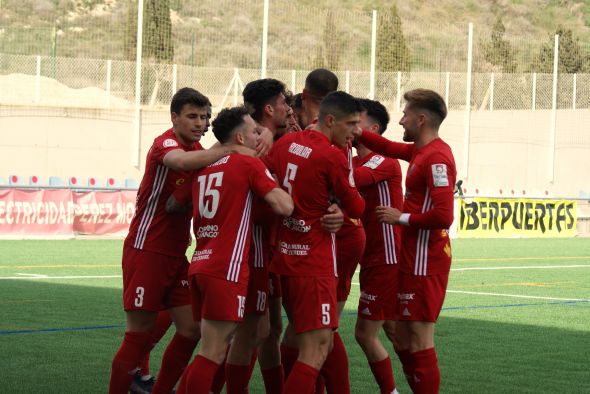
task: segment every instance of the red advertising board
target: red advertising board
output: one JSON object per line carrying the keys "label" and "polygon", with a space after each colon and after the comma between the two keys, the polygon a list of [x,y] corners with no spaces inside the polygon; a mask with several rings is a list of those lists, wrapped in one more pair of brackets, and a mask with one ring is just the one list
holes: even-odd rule
{"label": "red advertising board", "polygon": [[73,191],[69,189],[45,189],[37,190],[15,189],[0,189],[0,237],[8,238],[47,237],[71,237],[77,234],[104,235],[125,235],[135,211],[136,191]]}

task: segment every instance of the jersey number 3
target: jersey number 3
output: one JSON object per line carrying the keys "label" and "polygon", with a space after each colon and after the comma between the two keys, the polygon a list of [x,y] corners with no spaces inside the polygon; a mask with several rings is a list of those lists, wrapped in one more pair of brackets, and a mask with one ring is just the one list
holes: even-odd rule
{"label": "jersey number 3", "polygon": [[219,190],[215,190],[222,186],[223,171],[206,175],[202,175],[198,177],[199,189],[199,211],[201,216],[210,219],[214,217],[218,208],[220,196]]}

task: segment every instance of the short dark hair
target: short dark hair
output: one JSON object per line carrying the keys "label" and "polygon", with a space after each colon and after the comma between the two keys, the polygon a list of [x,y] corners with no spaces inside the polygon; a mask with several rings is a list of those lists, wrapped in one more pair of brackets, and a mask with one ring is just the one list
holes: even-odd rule
{"label": "short dark hair", "polygon": [[346,116],[356,113],[360,113],[364,110],[358,100],[346,92],[341,91],[337,91],[329,94],[323,99],[320,105],[319,120],[321,121],[329,114],[333,115],[336,119],[340,119]]}
{"label": "short dark hair", "polygon": [[243,91],[243,96],[245,105],[251,112],[252,116],[256,121],[260,121],[262,118],[264,106],[270,103],[275,104],[277,98],[281,93],[285,95],[286,87],[284,83],[275,79],[267,78],[249,82],[245,87]]}
{"label": "short dark hair", "polygon": [[386,109],[379,101],[362,98],[356,99],[359,101],[363,109],[367,114],[367,116],[371,118],[379,124],[379,134],[383,134],[386,130],[390,119],[389,115]]}
{"label": "short dark hair", "polygon": [[417,89],[406,92],[403,96],[407,103],[409,108],[422,110],[428,112],[431,122],[431,127],[438,128],[447,115],[447,108],[443,98],[437,93],[431,90],[425,89]]}
{"label": "short dark hair", "polygon": [[174,95],[171,102],[170,109],[171,113],[180,114],[183,108],[186,104],[190,104],[199,107],[204,107],[211,106],[210,100],[204,95],[198,91],[189,87],[184,87],[177,91]]}
{"label": "short dark hair", "polygon": [[227,108],[223,109],[212,122],[213,132],[218,141],[222,144],[228,142],[233,134],[239,127],[245,123],[244,118],[245,115],[249,115],[248,109],[244,106],[236,106],[238,107]]}
{"label": "short dark hair", "polygon": [[290,98],[289,104],[293,110],[303,109],[303,105],[301,97],[302,96],[301,93],[297,93]]}
{"label": "short dark hair", "polygon": [[319,102],[330,93],[336,91],[338,88],[338,77],[331,71],[323,68],[319,68],[310,72],[306,78],[305,83],[305,89],[313,99]]}

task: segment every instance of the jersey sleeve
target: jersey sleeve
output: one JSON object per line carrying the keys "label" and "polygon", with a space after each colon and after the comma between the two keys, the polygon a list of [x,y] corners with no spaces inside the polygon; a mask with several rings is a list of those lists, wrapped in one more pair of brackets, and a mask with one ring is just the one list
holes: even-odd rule
{"label": "jersey sleeve", "polygon": [[422,171],[426,181],[431,202],[430,208],[423,213],[411,213],[409,220],[409,225],[413,227],[429,229],[446,229],[450,227],[453,221],[454,199],[454,188],[456,177],[455,163],[440,151],[429,156],[425,162]]}
{"label": "jersey sleeve", "polygon": [[258,196],[262,198],[269,192],[273,189],[279,187],[269,171],[262,161],[251,157],[248,161],[248,175],[250,187],[254,193]]}
{"label": "jersey sleeve", "polygon": [[363,214],[365,207],[365,202],[358,191],[354,183],[354,179],[350,175],[350,171],[348,163],[345,157],[341,154],[335,154],[337,153],[331,155],[330,162],[328,168],[329,174],[329,179],[331,179],[333,191],[335,195],[341,203],[341,207],[350,218],[358,218]]}
{"label": "jersey sleeve", "polygon": [[186,205],[187,203],[191,202],[192,198],[192,193],[194,178],[195,178],[192,174],[188,182],[183,183],[183,184],[175,189],[172,194],[174,198],[178,203],[182,205]]}
{"label": "jersey sleeve", "polygon": [[394,142],[387,139],[378,134],[363,130],[362,134],[359,138],[360,142],[369,149],[375,152],[388,157],[396,159],[399,159],[410,162],[414,148],[414,144],[410,144]]}
{"label": "jersey sleeve", "polygon": [[157,162],[162,163],[165,155],[171,151],[179,149],[182,149],[179,144],[176,140],[172,138],[167,138],[163,139],[157,138],[151,148],[151,152],[152,156]]}
{"label": "jersey sleeve", "polygon": [[360,190],[385,180],[391,179],[396,174],[401,172],[399,164],[396,160],[383,158],[383,156],[375,155],[368,161],[362,165],[355,168],[354,171],[354,178],[356,185]]}

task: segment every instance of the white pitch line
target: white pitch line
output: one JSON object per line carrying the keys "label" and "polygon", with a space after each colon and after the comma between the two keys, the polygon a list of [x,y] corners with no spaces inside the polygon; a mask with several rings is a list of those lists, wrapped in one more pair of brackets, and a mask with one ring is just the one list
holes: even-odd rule
{"label": "white pitch line", "polygon": [[0,277],[0,280],[24,280],[41,279],[45,280],[54,279],[93,279],[116,278],[121,278],[121,275],[116,275],[88,276],[80,275],[78,276],[37,276],[25,277],[21,276],[5,277]]}
{"label": "white pitch line", "polygon": [[44,278],[48,276],[46,275],[40,274],[36,274],[20,273],[15,274],[18,275],[26,277],[35,277]]}
{"label": "white pitch line", "polygon": [[563,265],[561,266],[519,266],[497,267],[477,267],[455,268],[451,268],[451,271],[459,271],[480,270],[508,270],[513,269],[511,270],[528,269],[550,269],[573,268],[590,268],[590,265]]}
{"label": "white pitch line", "polygon": [[455,293],[477,295],[505,297],[519,298],[534,299],[550,300],[563,301],[589,302],[590,300],[586,299],[576,299],[553,297],[531,296],[510,294],[496,293],[481,292],[465,291],[451,290],[447,290],[448,293]]}

